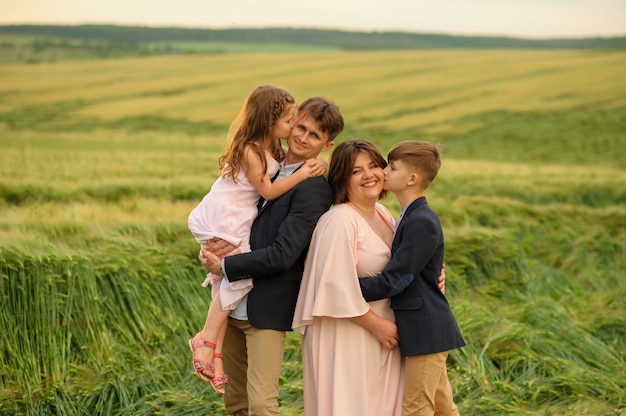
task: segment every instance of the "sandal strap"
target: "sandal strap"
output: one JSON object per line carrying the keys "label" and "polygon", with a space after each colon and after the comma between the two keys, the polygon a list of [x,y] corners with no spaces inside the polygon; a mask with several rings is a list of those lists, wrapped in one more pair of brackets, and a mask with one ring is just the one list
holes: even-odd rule
{"label": "sandal strap", "polygon": [[198,348],[205,347],[216,349],[216,344],[212,342],[208,341],[205,341],[205,340],[201,338],[200,333],[197,333],[191,341],[192,347],[192,351],[195,352]]}
{"label": "sandal strap", "polygon": [[212,383],[217,386],[220,385],[224,384],[224,385],[228,383],[228,376],[224,374],[216,374],[212,379]]}
{"label": "sandal strap", "polygon": [[202,341],[204,345],[205,346],[215,349],[217,347],[215,343],[208,341],[206,341],[202,340]]}

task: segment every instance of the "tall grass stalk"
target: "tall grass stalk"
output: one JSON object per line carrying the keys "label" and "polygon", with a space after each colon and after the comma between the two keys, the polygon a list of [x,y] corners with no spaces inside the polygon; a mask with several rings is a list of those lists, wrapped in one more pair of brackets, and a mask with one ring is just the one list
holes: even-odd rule
{"label": "tall grass stalk", "polygon": [[[446,239],[447,295],[468,345],[449,354],[449,374],[462,415],[558,415],[626,416],[626,210],[625,129],[626,54],[622,51],[465,51],[329,52],[168,57],[0,66],[0,143],[0,415],[225,415],[222,399],[194,375],[187,341],[203,324],[210,296],[200,285],[205,272],[197,262],[198,247],[186,226],[187,215],[211,187],[228,126],[249,90],[260,83],[275,83],[292,91],[299,100],[321,94],[338,102],[346,118],[346,130],[336,141],[355,136],[370,138],[384,151],[400,139],[427,139],[442,144],[444,160],[441,172],[427,192],[428,201],[441,218]],[[302,371],[298,334],[288,336],[279,398],[283,415],[302,415]],[[384,202],[397,216],[399,203],[391,196]]]}

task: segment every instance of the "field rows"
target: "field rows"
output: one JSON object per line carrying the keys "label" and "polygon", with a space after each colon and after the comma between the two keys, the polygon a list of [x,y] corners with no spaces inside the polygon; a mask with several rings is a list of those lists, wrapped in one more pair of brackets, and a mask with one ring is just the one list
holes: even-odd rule
{"label": "field rows", "polygon": [[[330,52],[178,56],[0,66],[0,130],[0,310],[0,330],[6,337],[0,345],[0,413],[9,415],[224,414],[222,402],[193,375],[186,341],[205,317],[209,293],[199,286],[205,275],[196,258],[198,247],[187,228],[187,215],[212,185],[228,125],[251,88],[260,83],[275,83],[292,91],[299,100],[321,94],[338,102],[346,118],[346,131],[338,138],[367,137],[385,151],[398,139],[431,139],[443,147],[443,168],[426,196],[441,218],[446,238],[447,294],[468,345],[450,354],[450,376],[462,415],[626,415],[626,301],[626,156],[626,53],[619,51],[460,51]],[[285,416],[302,414],[302,379],[298,336],[289,334],[281,382],[281,405]],[[391,196],[383,202],[397,215],[399,203]]]}

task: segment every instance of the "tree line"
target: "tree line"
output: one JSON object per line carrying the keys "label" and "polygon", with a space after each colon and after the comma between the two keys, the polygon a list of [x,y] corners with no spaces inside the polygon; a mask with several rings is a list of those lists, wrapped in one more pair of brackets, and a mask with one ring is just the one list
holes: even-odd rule
{"label": "tree line", "polygon": [[494,36],[466,36],[402,32],[362,32],[335,30],[286,28],[236,29],[223,29],[102,25],[2,25],[0,29],[0,34],[63,38],[90,41],[133,44],[137,45],[153,42],[231,42],[257,44],[270,43],[285,43],[311,46],[328,47],[345,50],[447,49],[456,48],[519,48],[542,49],[583,49],[598,48],[622,49],[626,47],[626,36],[618,37],[528,39],[522,38]]}

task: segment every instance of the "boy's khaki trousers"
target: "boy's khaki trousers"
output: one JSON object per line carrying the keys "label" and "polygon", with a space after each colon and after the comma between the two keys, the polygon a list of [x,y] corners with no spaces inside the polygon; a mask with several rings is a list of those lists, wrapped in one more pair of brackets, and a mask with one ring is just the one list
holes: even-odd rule
{"label": "boy's khaki trousers", "polygon": [[448,351],[437,353],[405,357],[405,393],[403,403],[403,416],[459,416],[457,407],[453,400],[452,390],[447,373],[446,362],[448,355]]}

